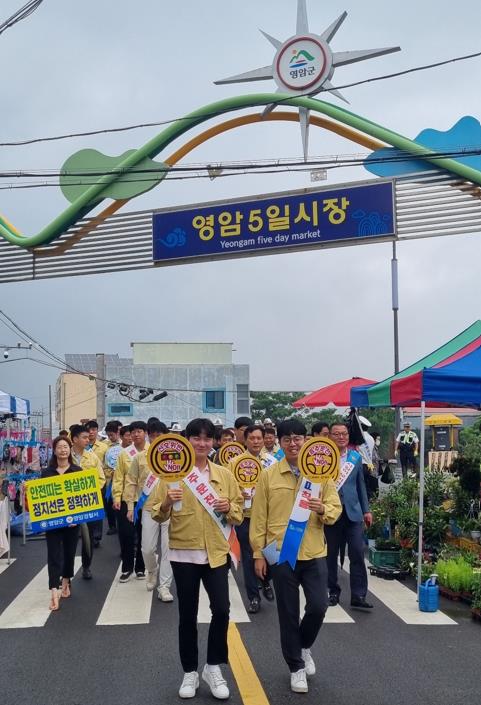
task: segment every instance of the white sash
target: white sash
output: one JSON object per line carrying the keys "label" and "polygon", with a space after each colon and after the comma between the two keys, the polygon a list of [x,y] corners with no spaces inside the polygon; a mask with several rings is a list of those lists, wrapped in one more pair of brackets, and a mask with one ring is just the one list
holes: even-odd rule
{"label": "white sash", "polygon": [[341,465],[341,467],[338,479],[335,484],[336,484],[336,488],[338,492],[345,483],[349,477],[355,466],[355,463],[348,459],[353,456],[348,452],[346,461]]}
{"label": "white sash", "polygon": [[194,468],[183,480],[183,481],[195,497],[209,514],[217,525],[228,542],[233,527],[227,521],[224,514],[214,510],[213,506],[214,502],[220,498],[216,491],[208,481],[201,478],[198,470]]}
{"label": "white sash", "polygon": [[142,494],[148,498],[151,493],[155,488],[160,480],[160,478],[156,476],[151,472],[149,472],[144,483]]}

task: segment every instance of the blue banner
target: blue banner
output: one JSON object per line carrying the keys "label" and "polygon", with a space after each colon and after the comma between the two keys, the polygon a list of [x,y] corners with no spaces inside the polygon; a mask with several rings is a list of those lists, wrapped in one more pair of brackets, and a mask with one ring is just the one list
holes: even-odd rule
{"label": "blue banner", "polygon": [[31,521],[31,529],[33,533],[38,533],[50,530],[55,529],[78,525],[79,524],[102,520],[105,515],[104,509],[99,509],[71,515],[38,521]]}
{"label": "blue banner", "polygon": [[381,182],[309,191],[298,191],[213,204],[155,212],[153,216],[153,261],[164,262],[173,260],[239,256],[247,252],[256,252],[265,254],[269,251],[277,252],[293,249],[300,250],[331,243],[357,243],[367,240],[392,239],[396,236],[394,209],[393,181]]}

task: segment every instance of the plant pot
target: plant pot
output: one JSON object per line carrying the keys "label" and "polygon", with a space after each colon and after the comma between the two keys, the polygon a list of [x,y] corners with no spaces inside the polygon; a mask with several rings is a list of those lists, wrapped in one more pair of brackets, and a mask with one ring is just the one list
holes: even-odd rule
{"label": "plant pot", "polygon": [[375,548],[376,540],[377,539],[374,539],[368,538],[368,547],[371,548]]}
{"label": "plant pot", "polygon": [[409,538],[405,538],[407,539],[399,539],[399,542],[402,548],[405,549],[413,548],[414,544],[414,540]]}
{"label": "plant pot", "polygon": [[471,608],[471,615],[474,620],[481,622],[481,609],[477,608]]}
{"label": "plant pot", "polygon": [[481,531],[477,530],[474,530],[470,532],[471,539],[479,543],[479,539],[481,538]]}

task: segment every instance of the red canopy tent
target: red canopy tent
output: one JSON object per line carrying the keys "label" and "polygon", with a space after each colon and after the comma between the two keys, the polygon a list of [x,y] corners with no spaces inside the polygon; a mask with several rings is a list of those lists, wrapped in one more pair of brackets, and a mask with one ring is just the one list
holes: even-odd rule
{"label": "red canopy tent", "polygon": [[329,385],[309,394],[294,402],[292,406],[296,408],[308,407],[313,408],[326,406],[330,404],[339,407],[346,407],[350,406],[351,390],[356,387],[375,384],[375,382],[361,377],[353,377],[353,378],[345,380]]}

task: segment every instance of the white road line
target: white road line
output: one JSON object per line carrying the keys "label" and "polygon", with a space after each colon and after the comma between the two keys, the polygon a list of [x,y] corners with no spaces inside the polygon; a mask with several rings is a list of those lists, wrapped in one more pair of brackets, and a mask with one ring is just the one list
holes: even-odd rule
{"label": "white road line", "polygon": [[146,591],[146,580],[137,580],[134,575],[127,583],[120,583],[119,579],[121,572],[121,564],[115,576],[96,624],[104,626],[118,625],[149,624],[153,596],[155,591]]}
{"label": "white road line", "polygon": [[[46,565],[27,585],[8,606],[0,616],[0,629],[5,629],[39,627],[43,627],[52,613],[49,609],[48,570]],[[78,571],[81,565],[81,558],[76,556],[74,568],[74,574]]]}
{"label": "white road line", "polygon": [[[339,605],[333,607],[328,607],[324,621],[325,624],[332,624],[336,623],[347,624],[354,624],[354,619]],[[301,586],[300,591],[300,598],[301,618],[305,608],[306,600]]]}
{"label": "white road line", "polygon": [[[457,622],[452,619],[439,610],[436,612],[423,612],[419,610],[416,593],[401,583],[397,580],[387,580],[374,576],[368,575],[368,590],[405,623],[411,625],[428,625],[438,626],[457,625]],[[344,566],[344,570],[349,574],[349,562],[346,558]]]}
{"label": "white road line", "polygon": [[14,563],[16,559],[15,558],[11,558],[9,563],[8,564],[8,559],[0,559],[0,574],[2,574],[8,567]]}
{"label": "white road line", "polygon": [[[251,621],[245,608],[239,590],[237,583],[231,571],[229,571],[228,579],[229,583],[230,615],[230,621],[237,623],[246,623]],[[198,623],[210,623],[211,619],[211,614],[208,596],[202,584],[201,583],[199,600]]]}

